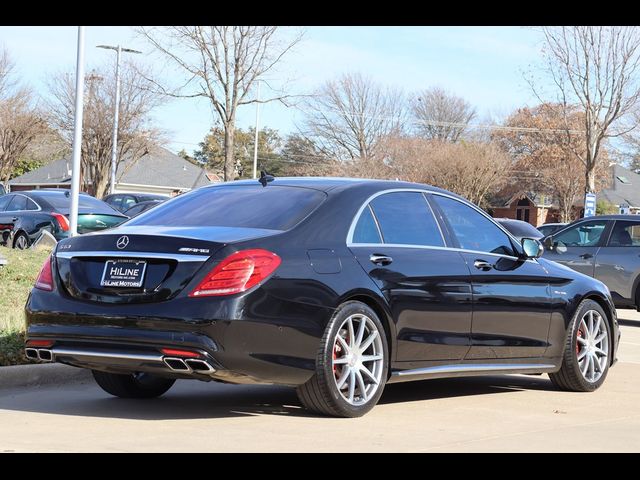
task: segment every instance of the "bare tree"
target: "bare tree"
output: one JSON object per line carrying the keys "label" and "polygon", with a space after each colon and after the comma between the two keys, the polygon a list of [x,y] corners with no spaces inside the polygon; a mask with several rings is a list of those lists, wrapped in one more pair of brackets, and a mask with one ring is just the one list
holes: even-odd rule
{"label": "bare tree", "polygon": [[[566,131],[569,136],[580,135],[586,146],[573,152],[585,167],[585,192],[596,191],[596,169],[600,160],[603,142],[608,138],[627,134],[630,128],[611,128],[638,105],[640,98],[640,87],[637,78],[640,61],[640,32],[637,27],[611,26],[573,26],[569,27],[544,27],[542,31],[545,39],[545,53],[546,70],[557,89],[558,101],[565,107]],[[578,106],[584,112],[583,131],[574,131],[569,127],[571,111],[574,106]]]}
{"label": "bare tree", "polygon": [[365,160],[376,157],[381,140],[390,135],[396,135],[404,129],[405,111],[404,96],[401,91],[379,85],[369,78],[357,73],[350,73],[325,83],[305,102],[301,105],[305,118],[300,129],[305,137],[312,139],[317,148],[330,157],[342,160]]}
{"label": "bare tree", "polygon": [[14,68],[14,64],[10,57],[8,51],[4,47],[0,49],[0,96],[4,96],[9,88],[13,83],[11,78],[11,74]]}
{"label": "bare tree", "polygon": [[234,180],[234,137],[238,107],[254,103],[265,103],[278,100],[286,104],[286,99],[292,96],[280,93],[259,99],[249,96],[258,82],[264,78],[301,39],[301,34],[286,42],[278,40],[279,27],[271,26],[173,26],[147,28],[141,27],[139,31],[156,50],[187,74],[187,81],[182,87],[172,90],[165,86],[158,85],[164,93],[177,97],[201,97],[208,98],[225,131],[224,152],[224,180]]}
{"label": "bare tree", "polygon": [[450,93],[439,87],[434,87],[418,93],[414,98],[411,105],[411,109],[417,133],[423,138],[442,141],[457,142],[469,124],[476,116],[476,109],[464,99]]}
{"label": "bare tree", "polygon": [[3,49],[0,52],[0,181],[6,184],[10,178],[17,163],[25,151],[37,136],[44,133],[46,124],[40,115],[35,104],[32,92],[28,88],[20,86],[12,73],[13,64],[7,51]]}
{"label": "bare tree", "polygon": [[[584,155],[585,145],[583,138],[578,135],[566,136],[566,126],[577,131],[584,123],[584,113],[576,107],[572,108],[560,104],[544,103],[533,108],[525,107],[514,111],[505,121],[505,126],[514,129],[501,129],[492,133],[492,140],[499,144],[510,156],[514,162],[513,173],[513,191],[531,190],[549,194],[557,199],[561,222],[568,222],[574,220],[574,207],[584,190],[584,171],[582,163],[574,152]],[[607,152],[603,149],[600,154],[601,158],[596,167],[596,188],[602,187],[608,179],[607,171]]]}
{"label": "bare tree", "polygon": [[503,185],[510,173],[511,159],[496,144],[488,143],[467,142],[454,144],[447,142],[410,137],[387,138],[385,144],[386,160],[383,164],[383,177],[392,178],[429,184],[449,190],[465,197],[476,204],[484,207],[489,194]]}
{"label": "bare tree", "polygon": [[[95,70],[86,78],[81,159],[82,178],[89,183],[84,188],[98,198],[103,197],[110,180],[115,82],[115,68],[110,64]],[[119,110],[117,165],[124,161],[131,165],[161,141],[161,132],[151,125],[151,113],[161,102],[164,97],[157,94],[143,77],[138,74],[140,69],[126,62],[121,67],[121,94]],[[63,135],[70,145],[73,135],[75,91],[74,79],[72,75],[63,73],[53,77],[50,86],[53,101],[49,103],[50,121]]]}

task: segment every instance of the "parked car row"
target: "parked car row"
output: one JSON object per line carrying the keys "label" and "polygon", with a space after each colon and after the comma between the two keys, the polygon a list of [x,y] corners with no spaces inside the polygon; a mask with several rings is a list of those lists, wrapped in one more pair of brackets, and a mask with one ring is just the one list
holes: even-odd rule
{"label": "parked car row", "polygon": [[[110,205],[115,209],[126,214],[126,211],[141,203],[146,202],[155,201],[160,202],[165,201],[170,198],[167,195],[153,194],[123,193],[118,193],[112,194],[103,197],[103,201]],[[136,214],[142,213],[140,210]]]}
{"label": "parked car row", "polygon": [[[66,189],[39,189],[37,190],[23,191],[0,195],[0,244],[19,249],[29,248],[46,231],[58,241],[69,236],[70,191]],[[82,192],[79,197],[78,220],[77,232],[81,234],[111,228],[165,201],[169,197],[154,195],[126,195],[136,199],[133,203],[126,201],[130,207],[123,213],[115,209],[107,203]]]}
{"label": "parked car row", "polygon": [[[23,249],[27,248],[42,235],[44,231],[49,232],[58,241],[68,237],[69,231],[70,191],[61,189],[42,189],[5,194],[0,197],[0,243],[14,248]],[[84,233],[106,229],[123,222],[128,218],[105,203],[87,194],[80,194],[78,210],[78,233]]]}

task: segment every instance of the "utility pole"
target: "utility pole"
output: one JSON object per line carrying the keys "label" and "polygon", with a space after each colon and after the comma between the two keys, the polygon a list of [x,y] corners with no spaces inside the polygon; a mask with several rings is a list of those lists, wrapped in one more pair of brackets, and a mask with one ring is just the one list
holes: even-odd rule
{"label": "utility pole", "polygon": [[74,128],[73,143],[72,166],[71,196],[70,215],[70,236],[75,236],[77,233],[77,224],[80,182],[81,149],[82,141],[83,107],[84,85],[84,26],[78,26],[77,55],[76,80]]}
{"label": "utility pole", "polygon": [[98,45],[97,48],[109,49],[117,51],[116,70],[116,87],[114,105],[114,116],[113,123],[112,146],[111,171],[110,187],[109,193],[114,193],[115,189],[116,181],[117,153],[118,124],[119,120],[120,86],[120,61],[122,52],[142,54],[142,52],[133,49],[123,48],[119,45],[118,46]]}
{"label": "utility pole", "polygon": [[259,104],[260,92],[260,80],[257,80],[257,94],[256,111],[255,130],[254,147],[253,170],[253,178],[257,180],[257,165],[258,143],[258,136],[259,108],[260,102]]}

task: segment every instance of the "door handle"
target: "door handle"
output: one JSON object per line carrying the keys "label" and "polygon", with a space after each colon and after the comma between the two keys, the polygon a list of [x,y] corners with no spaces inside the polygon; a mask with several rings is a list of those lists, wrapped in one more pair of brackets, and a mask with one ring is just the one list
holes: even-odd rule
{"label": "door handle", "polygon": [[381,266],[383,266],[391,264],[393,260],[391,257],[383,255],[377,254],[371,254],[370,257],[370,261],[375,264]]}
{"label": "door handle", "polygon": [[19,218],[17,217],[13,217],[12,220],[14,222],[19,220]]}
{"label": "door handle", "polygon": [[475,268],[485,271],[487,271],[493,268],[493,265],[486,261],[482,260],[475,260],[474,265]]}
{"label": "door handle", "polygon": [[593,258],[593,255],[588,253],[586,253],[579,256],[581,257],[579,258],[586,259],[584,260],[588,259]]}

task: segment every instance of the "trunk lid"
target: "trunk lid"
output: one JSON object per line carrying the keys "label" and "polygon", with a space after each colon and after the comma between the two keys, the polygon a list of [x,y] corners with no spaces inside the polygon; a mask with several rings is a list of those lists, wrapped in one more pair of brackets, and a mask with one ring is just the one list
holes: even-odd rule
{"label": "trunk lid", "polygon": [[187,227],[125,226],[116,229],[74,237],[61,241],[58,245],[55,256],[59,279],[67,293],[75,298],[103,303],[138,303],[164,301],[172,298],[179,294],[209,259],[218,251],[229,244],[276,234],[281,231],[246,228],[210,227]]}

